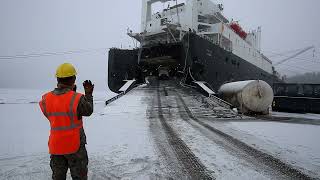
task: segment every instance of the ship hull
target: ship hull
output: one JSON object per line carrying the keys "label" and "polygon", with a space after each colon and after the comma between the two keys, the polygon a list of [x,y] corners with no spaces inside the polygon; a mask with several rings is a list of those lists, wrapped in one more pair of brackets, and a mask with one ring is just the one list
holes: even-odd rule
{"label": "ship hull", "polygon": [[185,37],[185,42],[189,41],[190,49],[189,47],[188,59],[194,78],[199,81],[204,81],[211,85],[212,88],[217,91],[222,84],[230,82],[248,80],[263,80],[271,85],[275,82],[279,82],[275,76],[261,69],[241,58],[235,55],[231,52],[227,51],[205,39],[192,33],[189,37]]}
{"label": "ship hull", "polygon": [[[180,45],[180,50],[175,49],[175,51],[181,55],[176,57],[177,63],[178,65],[176,69],[178,71],[188,72],[187,83],[192,83],[192,81],[204,81],[208,83],[213,90],[217,91],[222,84],[229,82],[257,79],[266,81],[268,83],[272,86],[274,82],[280,82],[271,74],[266,72],[252,64],[228,51],[225,50],[205,39],[193,33],[185,35]],[[108,84],[110,89],[115,92],[124,84],[123,80],[130,79],[136,79],[142,82],[145,75],[142,75],[143,67],[140,66],[138,58],[139,50],[129,50],[111,49],[109,53],[108,72],[109,77],[108,80]]]}
{"label": "ship hull", "polygon": [[124,80],[131,79],[135,79],[139,76],[138,73],[138,63],[137,58],[138,50],[126,50],[113,48],[109,50],[108,65],[108,85],[110,90],[114,92],[118,93],[118,90],[125,84]]}

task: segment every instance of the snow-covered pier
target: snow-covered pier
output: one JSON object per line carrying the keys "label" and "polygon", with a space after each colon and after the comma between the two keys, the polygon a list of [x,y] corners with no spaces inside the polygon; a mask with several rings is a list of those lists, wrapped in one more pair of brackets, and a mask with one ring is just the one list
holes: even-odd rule
{"label": "snow-covered pier", "polygon": [[[320,136],[320,119],[317,115],[292,116],[292,114],[277,114],[272,118],[264,117],[260,119],[238,115],[229,109],[220,106],[213,100],[200,94],[192,88],[184,87],[172,81],[161,81],[153,80],[150,84],[137,87],[118,99],[105,106],[105,96],[101,94],[95,96],[95,113],[89,118],[85,118],[84,125],[88,140],[89,166],[89,179],[96,179],[306,179],[319,178],[320,156],[320,148],[315,138]],[[38,96],[36,92],[29,92],[30,96],[24,95],[20,97],[17,91],[14,95],[1,91],[1,97],[0,111],[2,115],[0,123],[0,179],[50,179],[51,173],[47,151],[48,122],[41,115],[36,103]],[[21,136],[17,137],[11,129],[14,127],[20,129]],[[22,113],[11,113],[16,110]],[[109,94],[109,99],[115,95]]]}

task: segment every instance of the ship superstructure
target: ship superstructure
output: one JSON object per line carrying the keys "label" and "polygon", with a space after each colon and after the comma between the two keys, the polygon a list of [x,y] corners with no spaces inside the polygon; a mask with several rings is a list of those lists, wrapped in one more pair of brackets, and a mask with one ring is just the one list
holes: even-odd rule
{"label": "ship superstructure", "polygon": [[[140,48],[132,50],[111,49],[109,56],[109,87],[116,92],[123,80],[128,79],[137,79],[143,81],[144,77],[152,75],[158,75],[159,71],[170,76],[177,76],[182,72],[189,81],[204,81],[209,83],[213,89],[217,90],[223,83],[242,80],[259,79],[264,80],[270,84],[276,79],[274,69],[270,60],[261,53],[261,26],[250,32],[244,31],[237,21],[229,21],[223,14],[224,8],[222,4],[215,3],[210,0],[187,0],[183,3],[180,3],[176,0],[172,1],[168,0],[142,0],[141,33],[134,33],[128,29],[128,35],[140,42]],[[160,2],[170,4],[160,12],[153,12],[153,5]]]}
{"label": "ship superstructure", "polygon": [[249,62],[267,72],[271,74],[273,73],[272,66],[272,62],[261,53],[261,26],[247,34],[236,21],[229,22],[223,15],[223,5],[214,3],[210,0],[186,0],[186,3],[175,4],[174,6],[163,9],[163,11],[152,14],[152,5],[157,2],[176,2],[178,1],[164,0],[143,0],[141,25],[142,33],[134,34],[129,32],[129,35],[136,38],[143,46],[158,43],[169,43],[181,41],[185,34],[190,31],[194,32],[198,35],[210,40],[211,42]]}

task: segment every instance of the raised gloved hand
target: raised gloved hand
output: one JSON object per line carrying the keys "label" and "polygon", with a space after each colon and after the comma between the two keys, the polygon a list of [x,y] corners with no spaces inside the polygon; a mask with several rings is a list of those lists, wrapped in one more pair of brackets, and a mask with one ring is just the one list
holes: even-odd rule
{"label": "raised gloved hand", "polygon": [[87,80],[83,82],[83,86],[85,91],[85,95],[92,95],[94,88],[94,84],[91,84],[93,83],[89,80]]}

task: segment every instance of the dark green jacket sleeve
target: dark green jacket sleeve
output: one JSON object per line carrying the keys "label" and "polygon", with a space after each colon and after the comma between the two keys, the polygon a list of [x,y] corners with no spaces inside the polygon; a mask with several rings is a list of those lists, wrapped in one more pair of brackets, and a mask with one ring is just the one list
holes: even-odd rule
{"label": "dark green jacket sleeve", "polygon": [[78,117],[86,116],[90,116],[93,112],[93,98],[92,96],[84,95],[80,98],[80,101],[78,105],[77,110]]}
{"label": "dark green jacket sleeve", "polygon": [[[79,118],[81,118],[83,116],[90,116],[93,112],[93,98],[92,96],[84,95],[80,98],[80,101],[77,108],[77,113]],[[87,144],[86,137],[85,133],[83,128],[81,128],[80,131],[80,145],[83,146],[86,144]]]}

